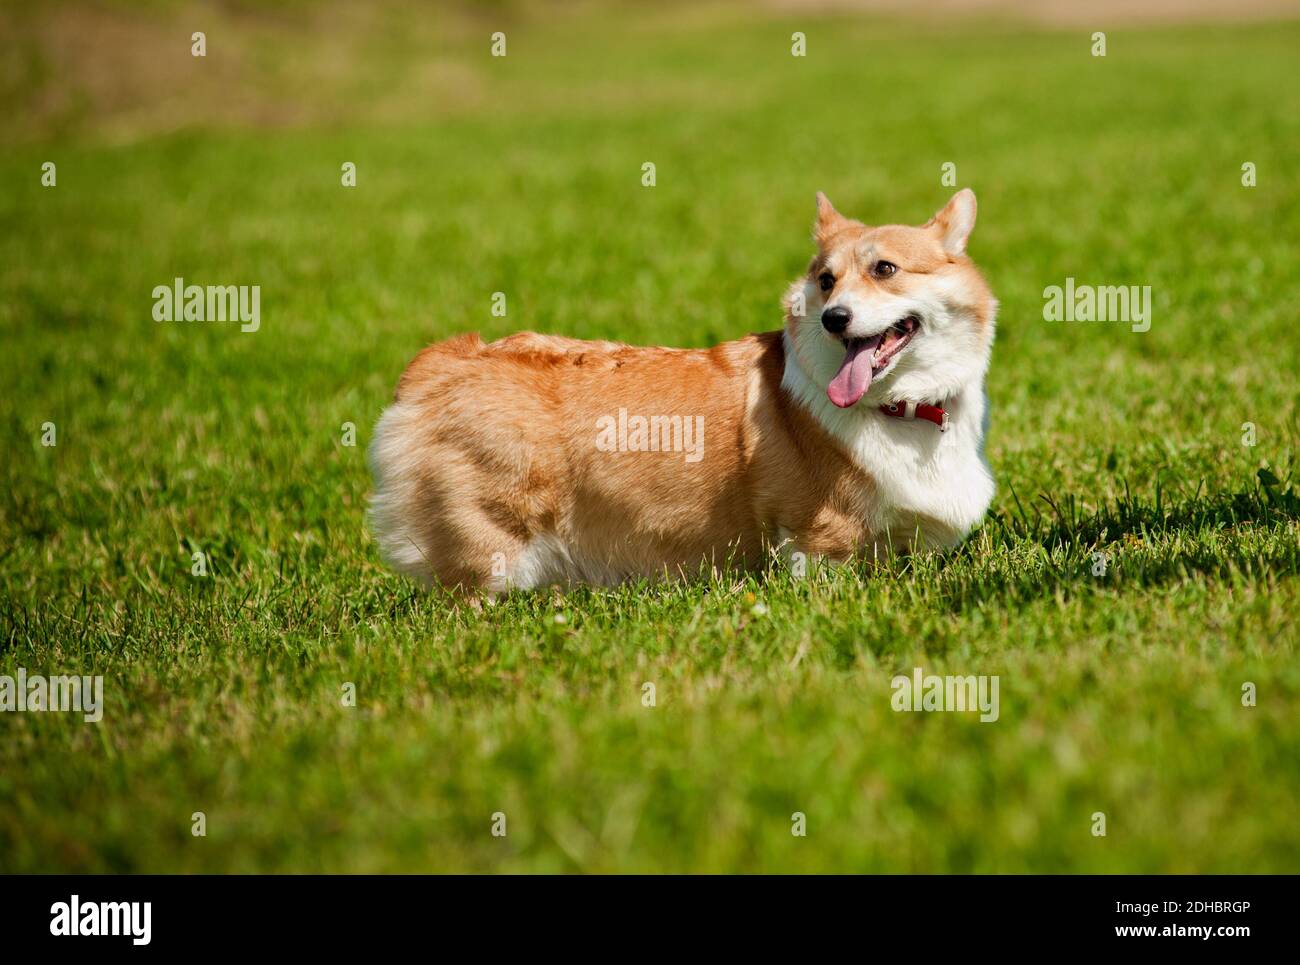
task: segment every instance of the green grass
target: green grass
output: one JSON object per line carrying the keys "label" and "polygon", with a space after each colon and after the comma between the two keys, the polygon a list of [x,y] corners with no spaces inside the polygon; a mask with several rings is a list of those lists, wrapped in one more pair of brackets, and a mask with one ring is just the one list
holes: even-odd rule
{"label": "green grass", "polygon": [[[1300,605],[1300,511],[1292,488],[1297,425],[1300,89],[1293,83],[1298,25],[1111,31],[1107,58],[1090,58],[1088,32],[736,15],[722,9],[684,20],[510,19],[508,58],[487,58],[488,23],[439,46],[474,96],[404,103],[369,121],[365,102],[338,104],[334,120],[250,129],[197,102],[174,131],[107,132],[89,115],[0,154],[0,673],[104,673],[107,709],[99,725],[56,714],[0,714],[0,871],[665,871],[1300,872],[1300,681],[1295,624]],[[952,193],[938,182],[946,160],[981,199],[971,250],[1001,300],[988,453],[1000,487],[990,518],[957,553],[796,581],[777,573],[662,587],[517,595],[484,612],[450,605],[384,570],[364,527],[369,432],[406,361],[428,341],[470,329],[491,337],[522,329],[696,347],[780,325],[779,294],[806,265],[815,189],[862,219],[922,222]],[[1001,719],[891,711],[889,679],[918,665],[930,672],[1000,675]],[[151,290],[179,275],[197,284],[260,284],[262,330],[151,321]],[[1152,330],[1042,321],[1042,289],[1071,275],[1081,283],[1152,285]],[[359,62],[406,77],[423,54],[417,30],[362,51]],[[788,56],[794,29],[809,33],[809,57]],[[58,187],[39,186],[42,161],[58,163]],[[339,166],[358,164],[358,188],[339,187]],[[191,577],[192,552],[210,556],[211,576]],[[509,317],[490,315],[491,292],[508,293]],[[1240,186],[1242,162],[1257,164],[1259,187]],[[57,448],[39,445],[43,422],[57,424]],[[657,187],[640,186],[642,162],[657,164]],[[344,421],[358,425],[358,446],[339,445]],[[207,814],[207,837],[190,835],[194,811]],[[1257,684],[1258,706],[1241,706],[1243,682]],[[357,707],[340,706],[343,683],[356,683]],[[791,835],[792,812],[807,814],[807,836]],[[507,814],[507,837],[489,833],[495,811]],[[1090,834],[1095,811],[1107,814],[1107,836]]]}

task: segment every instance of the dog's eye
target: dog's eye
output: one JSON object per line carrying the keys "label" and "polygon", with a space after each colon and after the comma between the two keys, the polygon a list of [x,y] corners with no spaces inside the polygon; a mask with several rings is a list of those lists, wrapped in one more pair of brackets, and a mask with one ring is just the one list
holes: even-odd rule
{"label": "dog's eye", "polygon": [[879,261],[872,267],[872,274],[878,278],[887,278],[895,274],[898,269],[895,264],[885,261]]}
{"label": "dog's eye", "polygon": [[819,277],[819,284],[822,291],[829,291],[835,286],[835,278],[830,272],[823,272]]}

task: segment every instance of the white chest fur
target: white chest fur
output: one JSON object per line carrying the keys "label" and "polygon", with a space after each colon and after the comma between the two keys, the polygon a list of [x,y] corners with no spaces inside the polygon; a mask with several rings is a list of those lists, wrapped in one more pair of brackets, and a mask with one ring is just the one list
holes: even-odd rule
{"label": "white chest fur", "polygon": [[919,527],[926,544],[948,547],[957,544],[985,513],[994,494],[994,482],[983,453],[986,401],[982,383],[971,384],[941,402],[950,419],[946,432],[928,421],[892,418],[879,411],[877,405],[865,400],[850,409],[839,409],[830,402],[824,390],[810,382],[793,358],[787,355],[783,386],[846,448],[857,465],[875,481],[875,494],[866,524],[873,532],[905,538]]}

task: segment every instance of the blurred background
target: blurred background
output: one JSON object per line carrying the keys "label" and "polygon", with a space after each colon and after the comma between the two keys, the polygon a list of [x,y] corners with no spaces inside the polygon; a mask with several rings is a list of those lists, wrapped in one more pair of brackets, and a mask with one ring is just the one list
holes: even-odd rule
{"label": "blurred background", "polygon": [[[649,5],[614,0],[441,2],[269,2],[184,3],[167,1],[6,3],[0,5],[0,132],[9,143],[76,135],[120,143],[196,127],[224,126],[274,130],[307,126],[431,121],[483,111],[497,105],[502,66],[481,56],[492,32],[515,27],[546,39],[542,50],[532,49],[522,35],[514,58],[531,61],[579,49],[582,37],[606,31],[602,47],[618,49],[628,33],[661,30],[679,36],[762,24],[860,22],[887,37],[900,20],[958,32],[990,24],[1055,31],[1244,23],[1295,18],[1300,12],[1297,0],[1092,0],[930,0],[922,3],[882,0],[759,0],[753,3],[671,2]],[[569,84],[530,85],[535,99],[526,106],[563,105],[590,80],[627,88],[627,78],[583,70],[584,49],[568,66]],[[200,29],[208,35],[213,56],[198,62],[178,39]],[[617,89],[604,94],[606,105],[616,101]],[[659,90],[657,100],[672,100],[671,91]],[[651,97],[657,92],[642,88],[639,97]]]}
{"label": "blurred background", "polygon": [[[0,714],[0,871],[748,870],[752,871],[1297,871],[1300,673],[1295,657],[1300,561],[1293,465],[1298,423],[1300,4],[1274,0],[939,3],[74,3],[0,2],[0,671],[105,673],[105,721],[87,726],[53,714]],[[368,434],[407,361],[429,341],[476,329],[489,339],[520,329],[694,347],[780,327],[780,295],[809,261],[815,191],[864,221],[922,223],[963,185],[980,197],[970,251],[1002,303],[991,371],[988,455],[1000,488],[987,523],[950,559],[847,570],[823,588],[774,579],[672,589],[518,596],[485,613],[445,607],[381,566],[365,527]],[[952,714],[894,715],[889,676],[920,666],[933,673],[1002,674],[1002,718],[988,726]],[[1045,322],[1043,290],[1070,277],[1082,284],[1152,286],[1152,328]],[[261,327],[154,321],[152,290],[179,277],[192,284],[261,286]],[[644,680],[662,682],[658,712],[639,703]],[[510,812],[509,840],[487,834],[495,810]],[[1089,833],[1095,811],[1112,816],[1109,839]],[[358,683],[358,706],[339,706],[340,682]],[[207,839],[190,836],[191,813],[209,814]],[[809,837],[791,837],[791,812],[808,814]],[[1258,707],[1239,703],[1245,680],[1259,684]]]}

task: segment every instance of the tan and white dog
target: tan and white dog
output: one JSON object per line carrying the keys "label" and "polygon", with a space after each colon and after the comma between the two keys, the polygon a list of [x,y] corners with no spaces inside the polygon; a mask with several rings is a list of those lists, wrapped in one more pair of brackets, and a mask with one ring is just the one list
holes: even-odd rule
{"label": "tan and white dog", "polygon": [[983,454],[985,387],[997,302],[965,251],[977,215],[975,196],[967,188],[923,226],[869,226],[845,218],[819,193],[815,256],[806,275],[787,292],[785,329],[697,350],[633,346],[524,333],[487,344],[471,334],[426,347],[407,368],[375,431],[369,456],[376,483],[370,522],[384,557],[397,569],[432,585],[492,591],[574,583],[613,584],[631,578],[692,575],[709,566],[761,567],[773,551],[839,561],[851,556],[954,546],[983,517],[995,488]]}

